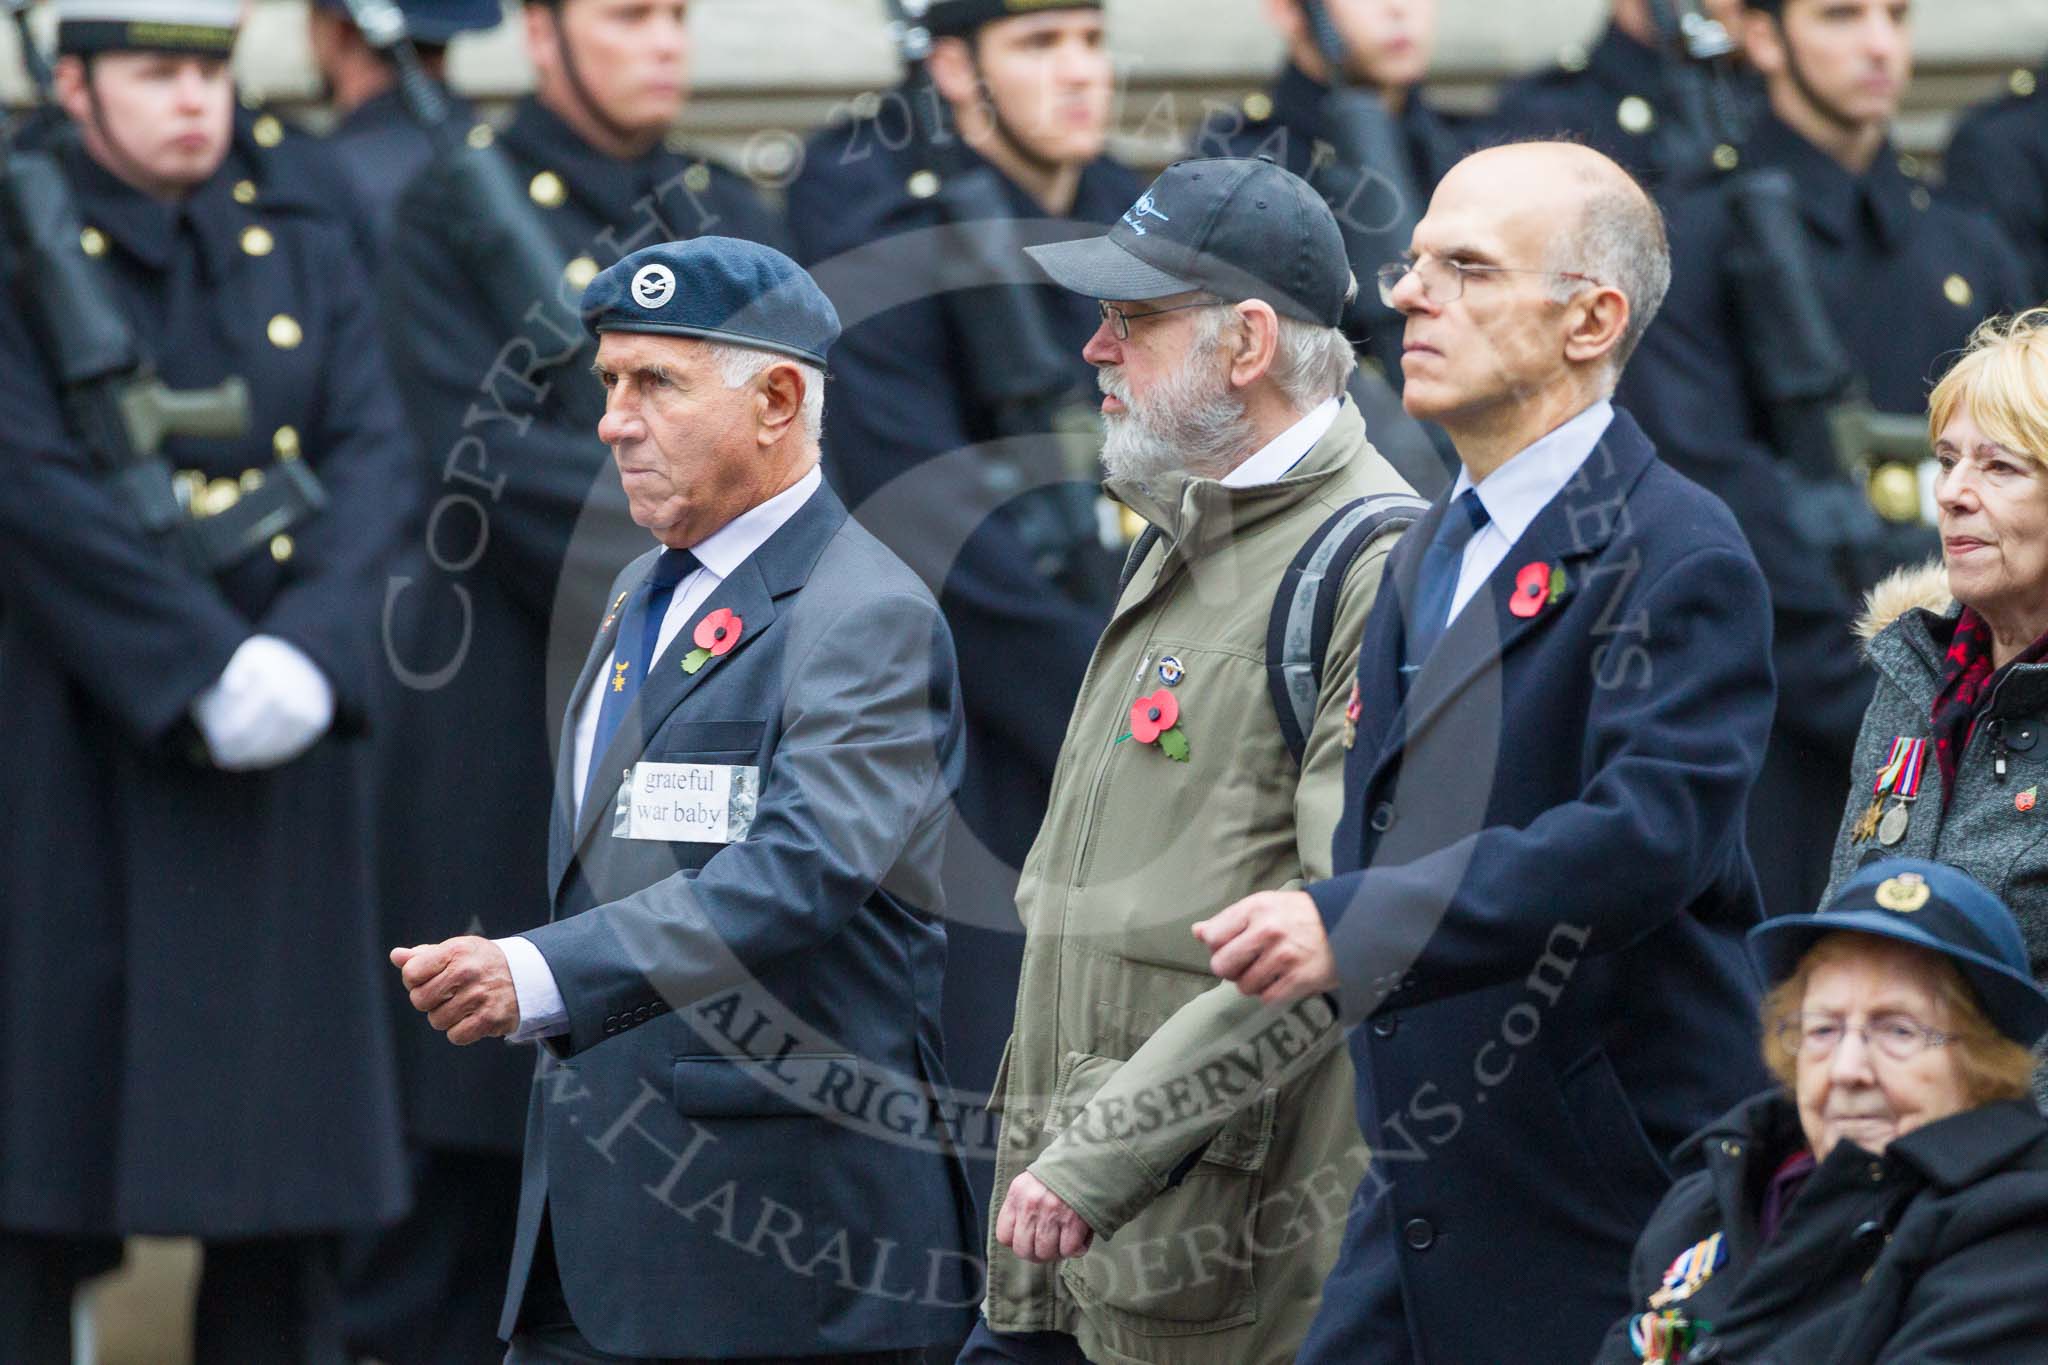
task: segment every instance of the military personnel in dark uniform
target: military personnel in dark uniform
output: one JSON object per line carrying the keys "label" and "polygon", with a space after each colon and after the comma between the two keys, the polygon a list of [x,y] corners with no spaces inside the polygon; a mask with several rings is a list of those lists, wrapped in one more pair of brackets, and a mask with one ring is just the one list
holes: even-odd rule
{"label": "military personnel in dark uniform", "polygon": [[[1343,135],[1332,125],[1325,63],[1299,0],[1264,0],[1268,16],[1287,42],[1287,62],[1270,88],[1246,95],[1239,106],[1216,109],[1195,136],[1192,156],[1269,157],[1314,184],[1346,227],[1354,274],[1364,283],[1345,318],[1344,331],[1358,343],[1362,374],[1371,384],[1352,386],[1378,447],[1417,490],[1430,495],[1448,485],[1456,456],[1439,431],[1428,435],[1391,400],[1401,387],[1404,321],[1382,303],[1370,283],[1375,270],[1407,251],[1406,230],[1397,228],[1361,237],[1356,227],[1391,223],[1402,205],[1374,195],[1373,182],[1397,189],[1411,228],[1440,179],[1474,144],[1477,129],[1471,122],[1436,111],[1422,88],[1435,53],[1436,0],[1322,0],[1348,55],[1347,84],[1377,93],[1390,118],[1405,165],[1366,170],[1346,164],[1336,145]],[[1385,259],[1359,259],[1362,251]]]}
{"label": "military personnel in dark uniform", "polygon": [[[1536,138],[1572,134],[1616,160],[1653,190],[1662,190],[1670,180],[1688,180],[1705,174],[1708,166],[1679,166],[1692,139],[1685,131],[1681,97],[1673,85],[1671,59],[1659,51],[1658,36],[1650,0],[1614,0],[1611,20],[1590,48],[1575,43],[1561,51],[1554,69],[1511,82],[1502,89],[1493,124],[1504,138]],[[1704,7],[1717,21],[1732,22],[1740,7],[1738,0],[1712,0]]]}
{"label": "military personnel in dark uniform", "polygon": [[378,659],[375,610],[403,514],[411,453],[345,229],[284,202],[235,193],[254,171],[230,150],[236,0],[64,0],[59,4],[57,94],[66,116],[49,140],[84,223],[77,242],[168,385],[186,390],[246,379],[249,417],[239,437],[170,439],[163,448],[195,513],[218,516],[301,460],[327,490],[326,508],[212,574],[186,567],[145,531],[133,504],[93,464],[67,420],[53,367],[21,305],[13,262],[0,315],[0,416],[9,476],[0,483],[0,579],[5,597],[0,676],[0,905],[0,1360],[65,1362],[76,1279],[118,1259],[124,1234],[193,1235],[205,1244],[195,1335],[199,1362],[339,1360],[332,1263],[335,1235],[401,1216],[407,1193],[368,867],[366,718]]}
{"label": "military personnel in dark uniform", "polygon": [[[344,0],[319,0],[308,9],[308,40],[313,59],[328,90],[338,120],[323,141],[338,171],[339,207],[350,214],[367,259],[375,261],[388,235],[399,194],[428,161],[432,147],[427,135],[407,111],[397,86],[397,70],[365,41],[351,19]],[[438,79],[443,73],[447,44],[459,33],[493,28],[504,14],[497,0],[412,0],[400,6],[425,71]]]}
{"label": "military personnel in dark uniform", "polygon": [[[949,920],[944,1022],[949,1073],[964,1092],[986,1093],[1006,1039],[1024,941],[1013,904],[1017,872],[1043,817],[1055,760],[1084,671],[1109,611],[1117,560],[1092,524],[1050,551],[1009,508],[950,534],[940,530],[966,505],[997,506],[1001,493],[960,495],[945,458],[991,443],[971,463],[993,480],[1012,473],[999,438],[1001,414],[976,397],[977,380],[928,235],[945,221],[937,176],[903,119],[923,95],[914,79],[872,114],[827,130],[814,139],[788,198],[797,254],[833,296],[848,327],[833,356],[838,400],[828,405],[824,468],[856,518],[934,580],[957,647],[967,728],[966,773],[947,867]],[[996,174],[1002,211],[1035,235],[1091,235],[1130,207],[1144,183],[1105,154],[1114,81],[1098,0],[1049,5],[1021,0],[942,0],[931,9],[931,76],[964,141],[953,174]],[[1027,294],[1069,368],[1075,392],[1093,395],[1096,374],[1080,353],[1100,321],[1093,303],[1048,285]],[[950,562],[927,567],[932,541],[958,547]],[[985,1162],[971,1182],[980,1201],[994,1177]]]}
{"label": "military personnel in dark uniform", "polygon": [[[528,924],[548,899],[545,864],[555,718],[598,617],[582,614],[646,538],[627,518],[610,453],[594,436],[602,399],[574,311],[554,323],[573,330],[574,345],[551,367],[508,345],[520,322],[495,315],[482,279],[494,263],[464,257],[462,212],[431,165],[402,195],[379,273],[379,299],[399,390],[425,448],[426,516],[409,537],[385,601],[392,742],[381,751],[379,887],[400,944],[432,942],[467,932],[501,935]],[[741,176],[683,151],[671,130],[685,102],[689,44],[681,5],[616,0],[566,0],[525,10],[525,29],[538,83],[501,132],[471,132],[505,150],[531,212],[558,252],[566,296],[573,300],[600,268],[648,243],[712,233],[774,242],[780,226]],[[535,1055],[526,1048],[451,1049],[415,1019],[398,1034],[405,1118],[417,1165],[420,1214],[385,1238],[357,1314],[383,1317],[374,1339],[389,1365],[496,1360],[495,1329],[519,1186],[519,1150]],[[569,676],[548,692],[550,641],[569,651]],[[390,983],[392,1008],[406,1009],[402,988]]]}
{"label": "military personnel in dark uniform", "polygon": [[2041,70],[2020,68],[2007,77],[2008,94],[1968,111],[1958,125],[1945,157],[1946,187],[1957,199],[1992,212],[2029,265],[2035,298],[2048,294],[2048,93],[2042,90]]}
{"label": "military personnel in dark uniform", "polygon": [[[1818,505],[1771,441],[1757,367],[1772,365],[1773,322],[1738,306],[1733,257],[1742,247],[1724,186],[1712,183],[1686,192],[1669,205],[1675,277],[1669,297],[1623,381],[1620,400],[1636,414],[1666,460],[1722,497],[1737,515],[1773,588],[1774,665],[1781,699],[1763,773],[1750,802],[1749,840],[1770,914],[1805,913],[1819,902],[1854,740],[1871,686],[1849,628],[1858,596],[1870,583],[1845,581],[1807,511]],[[1877,409],[1910,417],[1923,413],[1930,382],[1980,319],[2027,301],[2022,266],[1990,220],[1937,202],[1891,145],[1887,130],[1909,76],[1912,56],[1906,28],[1885,0],[1855,0],[1853,23],[1835,17],[1844,0],[1778,0],[1751,8],[1742,21],[1747,57],[1765,78],[1770,111],[1742,152],[1745,159],[1787,170],[1799,189],[1800,223],[1821,303]],[[1905,553],[1933,553],[1932,533]],[[1914,517],[1910,479],[1903,510]]]}

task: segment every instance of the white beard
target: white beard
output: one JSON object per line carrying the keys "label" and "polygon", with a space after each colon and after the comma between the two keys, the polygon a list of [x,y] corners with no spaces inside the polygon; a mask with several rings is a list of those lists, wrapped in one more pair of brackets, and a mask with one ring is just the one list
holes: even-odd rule
{"label": "white beard", "polygon": [[1226,373],[1218,373],[1211,348],[1198,346],[1143,402],[1136,402],[1113,366],[1098,369],[1098,388],[1124,403],[1126,412],[1104,416],[1105,440],[1101,459],[1109,478],[1141,484],[1168,472],[1184,472],[1213,477],[1235,466],[1252,448],[1257,436],[1243,402],[1232,393]]}

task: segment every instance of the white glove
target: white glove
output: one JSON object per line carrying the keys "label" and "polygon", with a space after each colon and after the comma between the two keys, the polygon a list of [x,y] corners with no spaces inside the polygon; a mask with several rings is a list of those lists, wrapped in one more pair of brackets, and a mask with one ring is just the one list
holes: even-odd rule
{"label": "white glove", "polygon": [[241,643],[217,681],[198,696],[191,711],[216,766],[229,771],[249,771],[279,766],[303,754],[328,730],[334,716],[334,691],[317,666],[303,652],[280,638],[258,634]]}

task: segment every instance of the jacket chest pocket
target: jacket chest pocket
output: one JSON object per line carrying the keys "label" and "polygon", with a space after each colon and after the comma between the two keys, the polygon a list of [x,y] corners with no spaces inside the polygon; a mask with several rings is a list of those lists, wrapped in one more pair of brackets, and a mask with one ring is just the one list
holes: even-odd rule
{"label": "jacket chest pocket", "polygon": [[[1255,1266],[1260,1252],[1254,1232],[1275,1119],[1275,1092],[1266,1089],[1228,1121],[1183,1171],[1179,1179],[1109,1240],[1098,1240],[1084,1257],[1061,1264],[1063,1286],[1102,1319],[1106,1338],[1120,1349],[1142,1358],[1155,1358],[1159,1338],[1186,1337],[1241,1326],[1257,1318]],[[1054,1105],[1054,1114],[1071,1123],[1123,1063],[1104,1057],[1069,1052]],[[1141,1125],[1148,1121],[1143,1103],[1126,1120]]]}

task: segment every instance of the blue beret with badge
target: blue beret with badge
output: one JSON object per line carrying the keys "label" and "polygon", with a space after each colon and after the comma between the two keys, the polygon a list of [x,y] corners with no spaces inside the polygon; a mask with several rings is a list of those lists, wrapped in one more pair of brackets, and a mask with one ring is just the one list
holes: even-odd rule
{"label": "blue beret with badge", "polygon": [[688,241],[664,243],[635,251],[596,276],[584,291],[581,310],[592,333],[625,332],[673,335],[769,351],[822,367],[842,328],[835,306],[806,271],[786,254],[756,242],[708,235]]}

